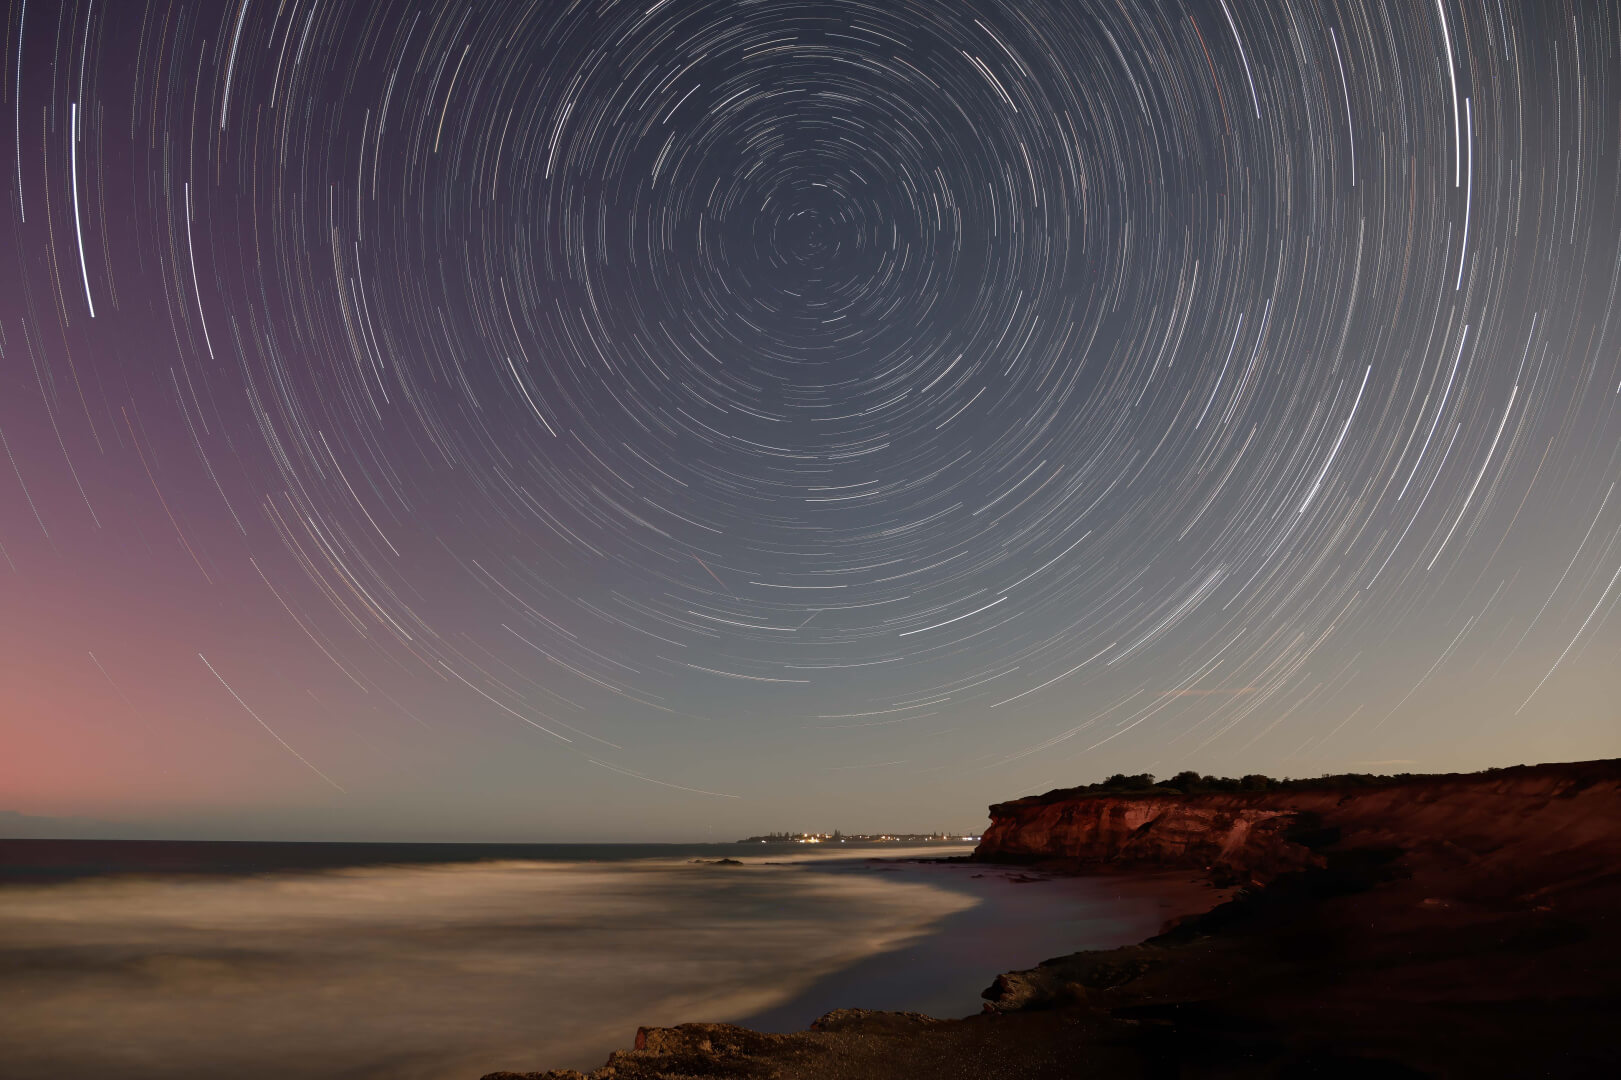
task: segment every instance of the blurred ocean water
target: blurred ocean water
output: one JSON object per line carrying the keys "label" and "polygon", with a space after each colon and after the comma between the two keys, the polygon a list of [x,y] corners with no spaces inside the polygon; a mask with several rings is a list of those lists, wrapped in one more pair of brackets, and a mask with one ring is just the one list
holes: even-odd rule
{"label": "blurred ocean water", "polygon": [[[24,857],[8,844],[0,900],[0,1056],[7,1078],[117,1076],[127,1080],[275,1076],[469,1080],[493,1069],[599,1065],[609,1050],[627,1045],[636,1025],[744,1018],[780,1006],[830,974],[923,939],[945,919],[981,902],[966,892],[901,874],[870,873],[869,854],[902,855],[894,849],[816,853],[723,845],[558,845],[497,849],[466,845],[144,845],[62,842]],[[743,856],[743,867],[691,861]]]}

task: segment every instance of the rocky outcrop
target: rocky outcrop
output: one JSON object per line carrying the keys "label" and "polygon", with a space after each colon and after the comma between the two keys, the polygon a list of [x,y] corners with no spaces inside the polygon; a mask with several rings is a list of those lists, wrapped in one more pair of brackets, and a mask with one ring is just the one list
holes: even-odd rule
{"label": "rocky outcrop", "polygon": [[[986,991],[987,1009],[1005,1017],[1050,1011],[1158,1025],[1170,1045],[1144,1046],[1145,1055],[1168,1054],[1187,1077],[1219,1063],[1248,1062],[1223,1076],[1319,1075],[1485,1077],[1618,1075],[1621,1051],[1597,1031],[1621,1006],[1621,870],[1621,762],[1609,760],[1419,778],[1376,786],[1138,798],[1057,792],[992,808],[997,825],[980,857],[1049,858],[1107,865],[1112,852],[1138,864],[1192,865],[1202,848],[1181,838],[1189,821],[1207,819],[1220,834],[1217,863],[1266,881],[1138,946],[1057,957],[1032,969],[1000,975]],[[1293,822],[1268,840],[1221,824],[1243,810],[1276,812]],[[1144,831],[1120,842],[1108,805],[1134,803]],[[1277,836],[1310,856],[1298,871],[1276,871]],[[1101,822],[1092,834],[1063,822]]]}
{"label": "rocky outcrop", "polygon": [[992,806],[992,821],[973,857],[985,861],[1063,862],[1078,869],[1155,867],[1209,869],[1225,876],[1265,877],[1317,864],[1318,857],[1296,838],[1299,812],[1285,806],[1247,805],[1243,797],[1223,796],[1090,796],[1029,806],[1023,801]]}
{"label": "rocky outcrop", "polygon": [[1480,773],[1431,776],[1370,787],[1302,787],[1290,790],[1179,795],[1140,795],[1058,791],[991,806],[991,823],[975,852],[976,861],[1054,862],[1079,868],[1198,868],[1230,878],[1266,882],[1286,873],[1325,865],[1327,852],[1352,848],[1393,851],[1415,870],[1465,876],[1504,889],[1545,887],[1553,864],[1561,881],[1613,871],[1621,861],[1621,760],[1513,767]]}

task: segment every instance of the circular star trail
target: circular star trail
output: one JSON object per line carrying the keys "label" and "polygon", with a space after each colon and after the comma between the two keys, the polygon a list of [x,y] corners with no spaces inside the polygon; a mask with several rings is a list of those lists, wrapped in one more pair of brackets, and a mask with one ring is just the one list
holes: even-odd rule
{"label": "circular star trail", "polygon": [[28,805],[141,812],[154,806],[306,805],[364,828],[422,806],[455,822],[557,820],[582,799],[629,799],[680,827],[839,804],[895,820],[1118,769],[1294,772],[1456,767],[1614,752],[1621,587],[1621,160],[1621,20],[1612,4],[935,2],[339,3],[322,0],[54,4],[8,8],[5,66],[11,253],[0,260],[0,549],[12,734],[26,746]]}

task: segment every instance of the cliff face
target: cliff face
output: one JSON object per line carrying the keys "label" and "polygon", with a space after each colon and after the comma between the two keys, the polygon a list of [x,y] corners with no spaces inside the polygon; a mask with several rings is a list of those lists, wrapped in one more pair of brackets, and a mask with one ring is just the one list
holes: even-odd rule
{"label": "cliff face", "polygon": [[1291,838],[1298,815],[1293,809],[1239,796],[1089,796],[1044,804],[1006,803],[991,807],[992,822],[975,851],[974,858],[989,861],[1036,861],[1059,860],[1084,866],[1209,868],[1229,873],[1270,875],[1315,864],[1318,856]]}
{"label": "cliff face", "polygon": [[1517,881],[1547,881],[1549,864],[1557,862],[1561,879],[1612,872],[1621,858],[1621,759],[1518,767],[1482,773],[1420,778],[1384,787],[1179,795],[1110,795],[1059,791],[991,806],[991,823],[973,857],[987,861],[1056,861],[1078,866],[1207,868],[1225,875],[1265,881],[1287,871],[1323,865],[1325,851],[1350,847],[1396,851],[1434,871],[1451,870],[1512,888]]}

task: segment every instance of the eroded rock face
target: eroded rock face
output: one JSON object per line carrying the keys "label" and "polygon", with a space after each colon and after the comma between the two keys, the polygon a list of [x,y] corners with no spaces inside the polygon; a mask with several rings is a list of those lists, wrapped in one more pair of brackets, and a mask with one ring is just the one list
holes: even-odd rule
{"label": "eroded rock face", "polygon": [[1138,797],[1084,796],[1069,800],[1028,806],[1023,801],[992,806],[992,821],[974,855],[988,860],[1061,860],[1084,865],[1131,867],[1188,867],[1248,876],[1276,874],[1317,864],[1312,850],[1292,837],[1298,814],[1289,807],[1245,805],[1231,797],[1161,796]]}
{"label": "eroded rock face", "polygon": [[991,822],[973,856],[984,861],[1055,861],[1082,867],[1152,867],[1208,869],[1231,878],[1264,882],[1287,872],[1323,866],[1325,850],[1392,848],[1428,873],[1454,873],[1504,889],[1613,871],[1621,847],[1621,760],[1512,767],[1481,773],[1426,777],[1380,787],[1182,795],[1128,795],[1055,792],[991,806]]}

